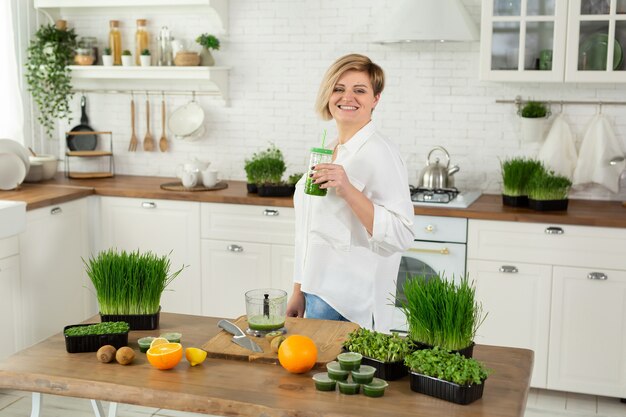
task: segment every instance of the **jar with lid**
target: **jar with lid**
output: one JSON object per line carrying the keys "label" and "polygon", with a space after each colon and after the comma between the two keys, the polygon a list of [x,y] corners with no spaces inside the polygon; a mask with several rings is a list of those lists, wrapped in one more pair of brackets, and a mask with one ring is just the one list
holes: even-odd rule
{"label": "jar with lid", "polygon": [[173,38],[171,35],[170,31],[167,26],[163,26],[160,31],[159,36],[157,40],[157,66],[173,66],[172,43]]}
{"label": "jar with lid", "polygon": [[329,149],[319,148],[311,148],[309,163],[309,169],[306,180],[304,188],[304,192],[307,194],[317,196],[326,196],[327,192],[327,189],[323,189],[319,187],[319,184],[316,184],[311,176],[315,172],[312,168],[316,165],[322,163],[331,163],[333,151]]}
{"label": "jar with lid", "polygon": [[[79,63],[75,57],[75,62],[79,65],[93,65],[97,64],[98,58],[98,54],[97,39],[94,37],[81,37],[77,43],[78,47],[76,51],[77,55],[75,56],[84,56],[80,59],[84,63]],[[92,57],[88,60],[87,56]]]}
{"label": "jar with lid", "polygon": [[119,30],[119,20],[110,20],[109,45],[110,50],[111,48],[111,54],[113,57],[113,65],[121,65],[122,63],[121,57],[122,53],[122,47],[121,34]]}
{"label": "jar with lid", "polygon": [[147,19],[137,19],[137,26],[135,38],[135,55],[136,65],[139,66],[142,53],[145,49],[149,49],[149,34],[146,28]]}

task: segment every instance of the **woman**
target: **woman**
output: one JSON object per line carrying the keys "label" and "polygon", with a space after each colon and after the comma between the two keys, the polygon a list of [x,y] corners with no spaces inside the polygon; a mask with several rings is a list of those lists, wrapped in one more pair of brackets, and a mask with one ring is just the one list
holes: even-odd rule
{"label": "woman", "polygon": [[392,303],[401,255],[410,245],[413,240],[412,226],[413,208],[410,197],[406,167],[396,146],[378,132],[371,119],[384,87],[384,74],[381,68],[364,55],[351,54],[338,59],[328,70],[321,84],[316,103],[316,110],[324,120],[335,120],[338,136],[329,146],[334,149],[332,163],[316,165],[311,177],[320,188],[327,189],[327,195],[323,197],[303,194],[304,177],[298,182],[294,202],[296,217],[296,240],[293,294],[287,308],[287,316],[352,321],[366,328],[387,331],[391,325]]}

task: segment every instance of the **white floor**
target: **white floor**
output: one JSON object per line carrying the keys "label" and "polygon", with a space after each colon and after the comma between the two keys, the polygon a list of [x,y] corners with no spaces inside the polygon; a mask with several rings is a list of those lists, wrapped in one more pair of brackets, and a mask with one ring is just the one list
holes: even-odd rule
{"label": "white floor", "polygon": [[[626,404],[621,403],[619,399],[543,390],[531,389],[528,400],[525,417],[626,417]],[[89,417],[94,415],[89,400],[48,395],[44,395],[43,406],[41,417]],[[0,390],[0,417],[25,417],[30,415],[31,405],[31,397],[29,393],[14,391]],[[150,416],[171,417],[196,417],[200,414],[189,413],[153,408],[119,404],[117,417],[146,417]]]}

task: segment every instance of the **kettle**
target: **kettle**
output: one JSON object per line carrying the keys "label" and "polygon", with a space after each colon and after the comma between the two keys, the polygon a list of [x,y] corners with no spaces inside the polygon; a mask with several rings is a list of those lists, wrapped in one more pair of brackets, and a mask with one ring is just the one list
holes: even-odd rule
{"label": "kettle", "polygon": [[[418,180],[418,187],[431,189],[452,188],[454,185],[454,181],[453,174],[459,171],[460,169],[458,165],[450,166],[450,157],[448,152],[443,147],[437,146],[430,151],[427,158],[427,166],[420,172]],[[440,151],[444,153],[446,157],[446,165],[440,164],[440,158],[435,158],[434,164],[431,160],[431,155],[436,151]]]}

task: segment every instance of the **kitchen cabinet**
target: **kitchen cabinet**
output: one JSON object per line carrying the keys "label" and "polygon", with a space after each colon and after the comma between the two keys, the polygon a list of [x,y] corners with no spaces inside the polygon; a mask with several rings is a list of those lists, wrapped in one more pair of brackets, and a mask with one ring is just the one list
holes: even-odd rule
{"label": "kitchen cabinet", "polygon": [[20,287],[19,244],[17,236],[0,239],[0,332],[3,336],[3,341],[0,345],[0,360],[4,359],[22,348],[22,339]]}
{"label": "kitchen cabinet", "polygon": [[129,251],[150,251],[159,256],[169,256],[171,263],[170,272],[174,272],[184,265],[187,266],[175,280],[166,288],[161,298],[162,311],[190,314],[201,314],[202,281],[200,274],[200,223],[200,203],[167,200],[111,197],[101,197],[100,204],[101,215],[100,240],[99,250],[112,248]]}
{"label": "kitchen cabinet", "polygon": [[85,272],[83,261],[90,257],[87,198],[74,201],[33,210],[26,213],[27,217],[26,229],[19,237],[21,284],[20,288],[22,309],[23,346],[29,346],[57,332],[66,325],[77,323],[96,313],[93,287]]}
{"label": "kitchen cabinet", "polygon": [[626,393],[626,380],[624,370],[626,362],[626,301],[626,259],[623,255],[626,244],[626,233],[624,229],[551,224],[469,220],[468,231],[468,273],[476,282],[478,296],[489,316],[478,334],[490,343],[533,348],[536,354],[535,368],[532,383],[536,387],[598,395],[624,397]]}
{"label": "kitchen cabinet", "polygon": [[290,295],[293,285],[292,277],[293,269],[293,247],[295,235],[294,209],[290,208],[248,205],[203,203],[201,213],[203,300],[202,314],[213,316],[223,316],[233,318],[245,314],[245,292],[252,289],[269,287],[283,289]]}
{"label": "kitchen cabinet", "polygon": [[623,0],[603,0],[595,2],[576,0],[482,0],[480,71],[481,79],[489,81],[556,82],[626,82],[626,69],[622,57],[622,45],[626,45],[626,5]]}
{"label": "kitchen cabinet", "polygon": [[548,385],[551,389],[582,392],[615,397],[626,398],[626,271],[602,269],[555,267],[553,273],[553,299],[551,320],[554,324],[550,336],[550,355]]}

